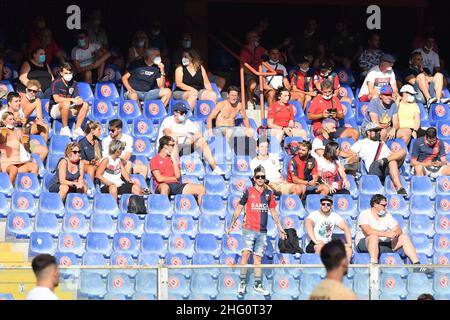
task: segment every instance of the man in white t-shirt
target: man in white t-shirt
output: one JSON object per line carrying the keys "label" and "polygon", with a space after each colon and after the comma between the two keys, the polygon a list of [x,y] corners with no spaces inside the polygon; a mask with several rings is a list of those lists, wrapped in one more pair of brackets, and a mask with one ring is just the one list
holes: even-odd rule
{"label": "man in white t-shirt", "polygon": [[109,122],[109,131],[110,135],[106,137],[102,140],[102,158],[107,157],[108,155],[109,146],[112,140],[119,140],[124,144],[124,148],[120,157],[122,162],[126,169],[128,173],[132,173],[132,167],[134,173],[144,175],[142,176],[147,177],[148,173],[148,169],[145,165],[141,164],[135,164],[133,169],[133,165],[130,159],[133,152],[133,146],[134,142],[133,137],[129,135],[122,132],[123,122],[119,119],[114,119]]}
{"label": "man in white t-shirt", "polygon": [[60,274],[56,260],[54,256],[47,254],[41,254],[33,258],[32,263],[32,268],[37,280],[36,287],[31,290],[27,295],[26,300],[59,300],[59,298],[55,295],[54,290],[59,284],[59,278]]}
{"label": "man in white t-shirt", "polygon": [[323,197],[320,201],[320,209],[309,214],[305,221],[305,228],[310,239],[310,241],[306,248],[306,253],[313,253],[320,254],[321,250],[324,245],[332,240],[333,232],[336,226],[344,231],[346,241],[345,245],[348,258],[351,259],[352,253],[352,238],[350,229],[344,219],[336,213],[332,211],[333,201],[331,197]]}
{"label": "man in white t-shirt", "polygon": [[[77,72],[80,74],[83,81],[92,84],[94,78],[97,82],[102,80],[106,60],[112,55],[108,50],[97,43],[90,43],[87,30],[78,30],[77,37],[78,41],[77,46],[73,48],[71,54],[73,62]],[[93,71],[96,71],[96,77],[93,76]]]}
{"label": "man in white t-shirt", "polygon": [[[271,68],[275,70],[277,74],[272,76],[268,76],[264,78],[264,90],[267,100],[268,106],[271,106],[274,101],[275,103],[275,97],[276,93],[275,90],[281,87],[284,87],[290,90],[290,82],[288,78],[288,74],[287,70],[284,65],[280,63],[280,53],[278,48],[272,48],[269,52],[269,61],[267,62]],[[262,72],[269,72],[266,66],[262,65]],[[259,86],[258,86],[255,93],[259,96]]]}
{"label": "man in white t-shirt", "polygon": [[198,127],[190,120],[186,118],[187,110],[183,103],[179,102],[173,106],[173,115],[165,118],[161,124],[157,141],[158,141],[157,150],[159,147],[159,139],[163,136],[171,136],[175,141],[176,145],[174,149],[175,153],[181,156],[184,154],[189,154],[195,151],[195,149],[200,149],[208,163],[210,164],[214,174],[223,175],[225,174],[217,164],[207,143],[206,140],[199,131]]}
{"label": "man in white t-shirt", "polygon": [[398,92],[398,90],[396,82],[395,75],[392,68],[395,61],[394,57],[388,54],[383,54],[380,59],[380,64],[372,68],[367,75],[364,81],[358,96],[359,100],[364,102],[368,102],[374,98],[379,96],[380,90],[384,85],[391,85],[395,99]]}
{"label": "man in white t-shirt", "polygon": [[260,165],[265,168],[266,180],[269,180],[268,186],[277,194],[295,194],[300,195],[302,192],[300,186],[292,183],[287,183],[281,173],[281,164],[280,166],[278,155],[273,153],[268,153],[269,149],[270,140],[265,138],[257,140],[257,150],[258,154],[255,158],[250,161],[250,166],[252,171],[256,169]]}
{"label": "man in white t-shirt", "polygon": [[435,74],[436,72],[440,72],[440,61],[439,56],[433,49],[433,48],[435,44],[435,40],[433,36],[429,35],[427,35],[425,39],[423,47],[413,50],[413,52],[417,52],[421,53],[423,60],[423,67],[427,69],[428,69],[431,74]]}
{"label": "man in white t-shirt", "polygon": [[401,167],[406,157],[407,151],[403,149],[395,152],[392,152],[381,139],[381,132],[382,128],[378,124],[370,122],[366,127],[367,138],[360,140],[353,144],[348,152],[349,156],[346,163],[351,163],[358,162],[360,158],[363,161],[368,174],[378,176],[382,184],[384,185],[385,178],[389,175],[398,193],[404,197],[408,194],[401,184],[399,168]]}
{"label": "man in white t-shirt", "polygon": [[[370,202],[371,208],[367,210],[362,211],[358,217],[356,239],[355,237],[356,251],[362,253],[369,253],[370,257],[371,263],[378,263],[379,255],[380,252],[388,252],[397,251],[402,248],[406,256],[410,259],[413,264],[420,264],[416,250],[409,236],[403,233],[398,223],[391,214],[385,210],[388,204],[386,196],[377,194],[372,197]],[[429,273],[431,270],[427,268],[419,268],[414,271],[417,271]]]}

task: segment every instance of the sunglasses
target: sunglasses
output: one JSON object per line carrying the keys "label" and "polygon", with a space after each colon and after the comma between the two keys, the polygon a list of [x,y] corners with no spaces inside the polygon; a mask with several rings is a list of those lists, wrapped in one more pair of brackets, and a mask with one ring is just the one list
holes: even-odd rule
{"label": "sunglasses", "polygon": [[176,145],[174,144],[168,144],[168,146],[173,147]]}
{"label": "sunglasses", "polygon": [[381,204],[377,204],[384,207],[388,206],[387,205],[387,203],[383,204],[379,203]]}
{"label": "sunglasses", "polygon": [[72,153],[75,154],[80,154],[80,150],[72,150]]}
{"label": "sunglasses", "polygon": [[333,205],[329,202],[322,202],[321,205],[326,207],[330,207]]}
{"label": "sunglasses", "polygon": [[111,128],[110,127],[109,132],[114,132],[118,129],[116,128]]}
{"label": "sunglasses", "polygon": [[265,180],[266,178],[266,176],[264,175],[258,175],[260,176],[255,176],[255,179],[259,180],[257,179],[261,179]]}
{"label": "sunglasses", "polygon": [[33,93],[37,93],[38,91],[39,90],[35,90],[27,88],[27,91]]}

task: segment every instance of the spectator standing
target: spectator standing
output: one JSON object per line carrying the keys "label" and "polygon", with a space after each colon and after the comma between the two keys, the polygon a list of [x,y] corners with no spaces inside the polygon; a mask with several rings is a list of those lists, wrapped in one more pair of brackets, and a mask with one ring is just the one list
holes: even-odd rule
{"label": "spectator standing", "polygon": [[367,49],[364,50],[359,57],[359,67],[362,72],[362,76],[365,77],[372,68],[378,66],[380,63],[380,59],[383,53],[380,49],[380,37],[378,33],[372,33],[367,41],[368,45]]}
{"label": "spectator standing", "polygon": [[39,254],[33,258],[32,263],[32,269],[36,277],[36,285],[27,295],[26,300],[59,300],[54,291],[57,286],[58,288],[60,274],[58,266],[55,257],[49,254]]}

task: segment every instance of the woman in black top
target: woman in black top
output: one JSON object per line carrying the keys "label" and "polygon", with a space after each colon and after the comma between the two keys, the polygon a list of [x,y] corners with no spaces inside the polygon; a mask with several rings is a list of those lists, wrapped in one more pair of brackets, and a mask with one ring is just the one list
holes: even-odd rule
{"label": "woman in black top", "polygon": [[101,124],[98,122],[89,121],[86,125],[84,129],[85,137],[80,140],[79,142],[81,154],[81,158],[85,166],[85,172],[89,174],[94,181],[94,179],[96,170],[101,159],[102,149],[100,140],[101,132]]}
{"label": "woman in black top", "polygon": [[194,110],[197,99],[206,100],[210,100],[216,103],[217,99],[216,93],[213,90],[207,75],[206,71],[202,65],[200,57],[196,51],[190,48],[188,51],[183,52],[182,65],[178,66],[175,71],[175,76],[176,88],[172,95],[175,100],[187,100],[192,111]]}
{"label": "woman in black top", "polygon": [[45,63],[46,56],[45,54],[45,50],[41,48],[37,48],[32,51],[30,60],[23,62],[20,72],[18,88],[18,92],[25,92],[25,89],[29,80],[38,80],[41,85],[41,90],[38,95],[39,98],[44,98],[44,96],[49,96],[44,94],[50,87],[51,82],[54,80],[51,70],[48,64]]}

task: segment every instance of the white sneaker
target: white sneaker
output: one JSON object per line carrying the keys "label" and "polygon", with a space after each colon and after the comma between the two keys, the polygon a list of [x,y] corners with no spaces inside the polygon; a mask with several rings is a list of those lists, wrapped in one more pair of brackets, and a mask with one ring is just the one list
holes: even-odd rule
{"label": "white sneaker", "polygon": [[239,284],[238,291],[238,295],[244,295],[246,292],[246,287],[247,285],[245,281],[241,281]]}
{"label": "white sneaker", "polygon": [[67,137],[72,137],[72,135],[69,127],[62,127],[60,131],[60,135],[69,136]]}
{"label": "white sneaker", "polygon": [[225,175],[225,172],[217,165],[215,169],[214,169],[212,173],[218,175]]}
{"label": "white sneaker", "polygon": [[440,103],[446,104],[450,102],[450,98],[440,98],[439,101],[440,99]]}
{"label": "white sneaker", "polygon": [[85,135],[82,129],[81,128],[78,128],[74,129],[72,133],[72,137],[75,139],[79,137],[80,136],[84,137],[83,136]]}
{"label": "white sneaker", "polygon": [[256,284],[253,288],[254,292],[259,293],[265,296],[266,296],[270,295],[270,291],[266,290],[262,285],[261,283],[260,285],[256,286]]}

